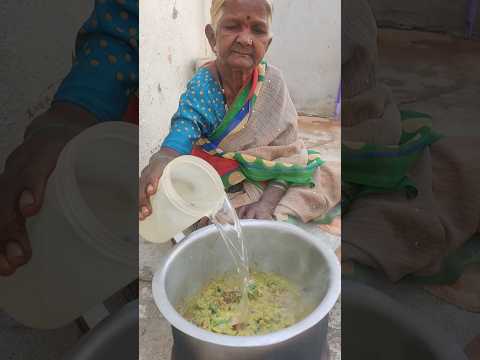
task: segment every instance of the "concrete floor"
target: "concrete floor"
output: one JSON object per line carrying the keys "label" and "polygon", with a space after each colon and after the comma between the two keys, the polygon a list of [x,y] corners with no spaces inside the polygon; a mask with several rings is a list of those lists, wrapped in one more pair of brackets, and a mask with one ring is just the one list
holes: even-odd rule
{"label": "concrete floor", "polygon": [[435,129],[445,134],[452,136],[480,133],[480,122],[478,117],[480,110],[479,94],[480,90],[480,42],[457,39],[445,35],[412,31],[384,30],[380,32],[380,56],[378,76],[378,80],[391,87],[396,100],[402,109],[415,110],[428,113],[433,116]]}
{"label": "concrete floor", "polygon": [[[471,135],[476,134],[480,136],[480,97],[480,42],[457,40],[445,35],[408,31],[384,30],[380,32],[380,48],[379,79],[391,87],[401,109],[415,110],[428,113],[433,116],[435,129],[449,136]],[[433,324],[449,333],[456,342],[463,347],[476,336],[480,335],[480,314],[469,313],[433,297],[421,288],[403,284],[393,285],[380,276],[375,276],[368,282],[373,286],[380,289],[411,309],[418,311],[430,319]]]}

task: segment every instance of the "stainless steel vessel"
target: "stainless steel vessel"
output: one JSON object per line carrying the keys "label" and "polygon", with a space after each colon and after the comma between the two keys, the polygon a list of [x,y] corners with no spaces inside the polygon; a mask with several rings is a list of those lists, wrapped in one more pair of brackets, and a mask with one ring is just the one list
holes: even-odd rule
{"label": "stainless steel vessel", "polygon": [[137,300],[127,304],[120,310],[104,320],[80,340],[78,344],[61,359],[66,360],[105,360],[109,359],[122,360],[131,360],[138,359],[139,347],[139,329],[138,325],[139,321],[139,316],[138,312],[139,302]]}
{"label": "stainless steel vessel", "polygon": [[447,333],[414,307],[408,307],[376,289],[363,283],[346,280],[342,284],[342,358],[346,360],[377,359],[402,360],[406,359],[437,360],[469,360],[453,335]]}
{"label": "stainless steel vessel", "polygon": [[315,302],[316,309],[302,321],[289,328],[273,333],[261,336],[239,337],[220,335],[201,329],[183,318],[175,309],[176,305],[199,290],[201,286],[210,279],[234,269],[227,249],[214,226],[204,228],[194,233],[172,250],[153,280],[153,291],[155,302],[164,316],[171,323],[175,344],[176,360],[316,360],[323,359],[328,345],[326,340],[328,314],[334,305],[340,293],[341,272],[339,263],[334,253],[320,238],[314,237],[295,226],[278,222],[248,220],[242,222],[246,245],[249,251],[250,263],[260,270],[275,272],[287,277],[304,288],[309,299]]}

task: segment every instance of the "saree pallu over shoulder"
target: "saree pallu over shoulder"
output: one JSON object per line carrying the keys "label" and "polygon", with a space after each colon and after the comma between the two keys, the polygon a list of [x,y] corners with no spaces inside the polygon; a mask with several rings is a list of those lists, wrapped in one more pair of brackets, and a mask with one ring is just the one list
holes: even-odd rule
{"label": "saree pallu over shoulder", "polygon": [[279,146],[291,144],[298,140],[298,115],[289,93],[286,83],[279,69],[273,66],[269,65],[262,82],[254,106],[249,116],[248,122],[242,123],[239,130],[229,134],[221,144],[222,148],[225,152],[236,151],[240,151],[263,146]]}
{"label": "saree pallu over shoulder", "polygon": [[[198,143],[203,149],[211,155],[235,162],[239,165],[236,170],[220,174],[226,187],[235,185],[247,179],[253,182],[259,182],[275,180],[291,184],[313,186],[313,174],[316,168],[324,163],[315,151],[308,152],[301,141],[297,137],[297,114],[284,80],[279,70],[262,62],[254,72],[251,81],[242,90],[223,120],[208,139],[201,139]],[[223,161],[224,166],[222,170],[226,168],[231,169],[231,162]],[[300,153],[302,160],[298,162]],[[214,160],[217,165],[219,160]]]}
{"label": "saree pallu over shoulder", "polygon": [[209,137],[200,139],[198,144],[206,151],[212,154],[244,150],[256,147],[272,145],[284,145],[294,143],[297,139],[297,113],[280,70],[273,66],[262,62],[253,75],[253,80],[243,88],[223,120]]}
{"label": "saree pallu over shoulder", "polygon": [[206,141],[206,143],[210,143],[211,146],[204,145],[207,151],[223,145],[225,139],[231,134],[238,132],[245,126],[249,118],[249,115],[255,105],[257,97],[262,87],[267,66],[266,62],[262,62],[254,71],[250,82],[243,87],[229,110],[222,121],[213,132]]}

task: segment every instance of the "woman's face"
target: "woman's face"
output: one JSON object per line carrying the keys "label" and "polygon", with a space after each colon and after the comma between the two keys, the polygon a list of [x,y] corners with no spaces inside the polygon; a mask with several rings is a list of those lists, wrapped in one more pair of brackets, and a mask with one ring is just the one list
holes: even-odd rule
{"label": "woman's face", "polygon": [[251,0],[228,0],[223,7],[223,15],[218,24],[216,34],[214,34],[212,29],[207,29],[207,36],[211,45],[215,50],[219,61],[228,66],[239,69],[250,70],[257,66],[263,58],[271,42],[271,38],[268,20],[267,4],[265,1]]}

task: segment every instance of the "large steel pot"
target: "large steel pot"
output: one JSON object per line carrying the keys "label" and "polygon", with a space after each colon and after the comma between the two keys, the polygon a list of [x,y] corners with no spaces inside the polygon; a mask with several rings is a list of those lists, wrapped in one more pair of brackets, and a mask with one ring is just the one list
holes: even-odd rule
{"label": "large steel pot", "polygon": [[63,360],[108,360],[112,359],[119,360],[131,360],[138,359],[139,347],[139,330],[138,326],[139,318],[138,310],[139,302],[136,300],[126,305],[120,310],[104,320],[92,330],[83,337],[77,345],[67,354],[63,358]]}
{"label": "large steel pot", "polygon": [[153,293],[156,304],[166,319],[171,323],[175,345],[176,360],[310,360],[318,360],[323,358],[328,345],[326,339],[328,315],[339,296],[341,285],[340,265],[333,251],[319,238],[314,237],[295,226],[277,222],[248,220],[242,222],[246,245],[249,251],[250,262],[262,271],[270,271],[284,275],[305,288],[309,297],[318,305],[312,313],[300,322],[289,328],[263,336],[239,337],[220,335],[203,330],[183,318],[175,309],[176,305],[199,290],[201,286],[211,279],[233,269],[227,248],[213,226],[206,227],[192,234],[172,251],[159,271],[155,274],[153,282]]}
{"label": "large steel pot", "polygon": [[408,308],[381,292],[364,284],[344,279],[342,286],[342,356],[343,360],[370,360],[374,359],[403,360],[407,359],[412,360],[468,360],[463,351],[452,336],[445,333],[416,311]]}

